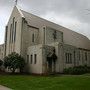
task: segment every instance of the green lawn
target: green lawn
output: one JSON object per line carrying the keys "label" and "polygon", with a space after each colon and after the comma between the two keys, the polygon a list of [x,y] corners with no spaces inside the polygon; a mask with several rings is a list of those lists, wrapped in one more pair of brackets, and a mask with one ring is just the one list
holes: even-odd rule
{"label": "green lawn", "polygon": [[0,84],[8,87],[13,89],[14,90],[90,90],[90,74],[86,74],[88,75],[71,76],[64,75],[52,76],[37,76],[21,75],[0,75]]}

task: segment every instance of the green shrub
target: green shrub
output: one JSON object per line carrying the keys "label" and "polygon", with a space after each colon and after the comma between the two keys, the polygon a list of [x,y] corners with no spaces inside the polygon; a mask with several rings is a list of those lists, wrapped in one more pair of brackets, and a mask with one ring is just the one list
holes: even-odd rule
{"label": "green shrub", "polygon": [[78,75],[88,73],[90,73],[90,67],[84,66],[77,66],[73,67],[65,68],[63,72],[66,74],[73,74]]}
{"label": "green shrub", "polygon": [[17,53],[16,52],[12,52],[12,53],[5,57],[4,60],[4,64],[5,68],[9,68],[12,72],[13,73],[15,73],[15,70],[18,69],[21,71],[19,72],[23,71],[24,65],[25,67],[25,62],[24,58]]}

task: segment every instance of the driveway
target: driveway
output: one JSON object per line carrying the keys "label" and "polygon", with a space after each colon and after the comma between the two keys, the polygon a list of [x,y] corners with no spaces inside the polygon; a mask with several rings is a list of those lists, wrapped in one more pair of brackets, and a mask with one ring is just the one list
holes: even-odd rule
{"label": "driveway", "polygon": [[0,85],[0,90],[13,90],[11,89],[10,89],[4,86]]}

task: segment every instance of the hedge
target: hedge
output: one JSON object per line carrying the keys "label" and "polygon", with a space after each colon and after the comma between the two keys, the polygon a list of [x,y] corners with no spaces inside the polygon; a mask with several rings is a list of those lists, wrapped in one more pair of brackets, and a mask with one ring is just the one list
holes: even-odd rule
{"label": "hedge", "polygon": [[78,75],[88,73],[90,73],[90,67],[84,66],[77,66],[73,67],[65,68],[63,72],[65,73],[63,74],[73,74]]}

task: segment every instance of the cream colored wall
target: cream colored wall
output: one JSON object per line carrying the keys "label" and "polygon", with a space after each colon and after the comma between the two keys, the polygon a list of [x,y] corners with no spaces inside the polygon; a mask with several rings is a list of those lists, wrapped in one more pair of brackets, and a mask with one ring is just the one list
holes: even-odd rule
{"label": "cream colored wall", "polygon": [[[77,48],[70,45],[66,45],[66,44],[64,44],[64,68],[73,67],[75,65],[76,66],[77,65],[77,61],[78,61],[77,55],[75,54],[75,56],[74,56],[74,50],[76,54]],[[66,63],[66,56],[65,55],[66,53],[71,53],[72,54],[72,63]],[[76,57],[74,58],[74,57]],[[76,58],[76,59],[75,58]],[[77,60],[77,61],[76,60]],[[74,62],[75,61],[75,62]]]}
{"label": "cream colored wall", "polygon": [[[80,52],[80,56],[79,65],[85,65],[90,66],[90,51],[84,50],[79,50]],[[85,53],[87,53],[87,61],[85,58]]]}
{"label": "cream colored wall", "polygon": [[[35,46],[30,46],[27,51],[27,55],[29,55],[29,59],[29,63],[27,63],[28,71],[31,73],[40,74],[44,73],[42,71],[42,60],[43,62],[42,55],[42,45],[33,45]],[[37,56],[37,61],[35,65],[34,61],[34,54],[38,55]],[[30,56],[33,55],[33,61],[31,65],[31,57]]]}
{"label": "cream colored wall", "polygon": [[[10,54],[12,52],[16,52],[20,54],[21,50],[20,51],[21,47],[21,30],[22,22],[22,18],[17,8],[15,6],[10,17],[9,21],[7,25],[8,27],[7,40],[6,51],[6,55]],[[10,37],[10,26],[13,21],[13,19],[15,16],[15,21],[17,22],[16,33],[16,39],[15,43],[10,43],[12,44],[9,43]],[[15,45],[15,50],[14,48]],[[12,49],[11,50],[11,48],[12,48]]]}
{"label": "cream colored wall", "polygon": [[[49,45],[38,45],[30,46],[27,51],[27,55],[29,55],[29,62],[27,64],[27,69],[28,69],[30,73],[41,74],[49,73],[48,72],[48,67],[47,56],[50,51],[51,53],[54,48],[55,46],[56,54],[58,58],[56,62],[56,72],[62,72],[64,67],[63,66],[63,56],[60,55],[63,55],[63,49],[62,44],[61,44],[57,42],[55,43],[53,43]],[[37,63],[35,64],[33,63],[32,65],[31,62],[30,55],[33,55],[33,62],[34,60],[34,54],[37,54]],[[54,68],[53,66],[52,70],[53,72],[53,68]]]}
{"label": "cream colored wall", "polygon": [[[63,42],[63,33],[57,30],[50,27],[46,27],[45,36],[45,44],[50,44],[56,42],[61,42],[59,43]],[[54,41],[54,35],[53,35],[56,30],[56,39]]]}
{"label": "cream colored wall", "polygon": [[[24,19],[23,21],[22,32],[21,45],[21,54],[25,59],[26,57],[27,48],[33,45],[35,45],[39,44],[39,29],[38,29],[28,26],[26,22],[25,21]],[[33,33],[35,37],[34,38],[34,42],[32,42],[32,35]]]}
{"label": "cream colored wall", "polygon": [[[85,50],[81,50],[73,46],[68,45],[64,45],[64,68],[66,68],[76,66],[83,65],[84,66],[85,65],[90,66],[90,51]],[[65,53],[71,53],[72,55],[72,63],[68,64],[66,62]],[[87,53],[87,62],[85,58],[85,57],[85,53]],[[74,50],[75,52],[75,59],[74,56]],[[80,56],[79,57],[79,55],[80,55]]]}

